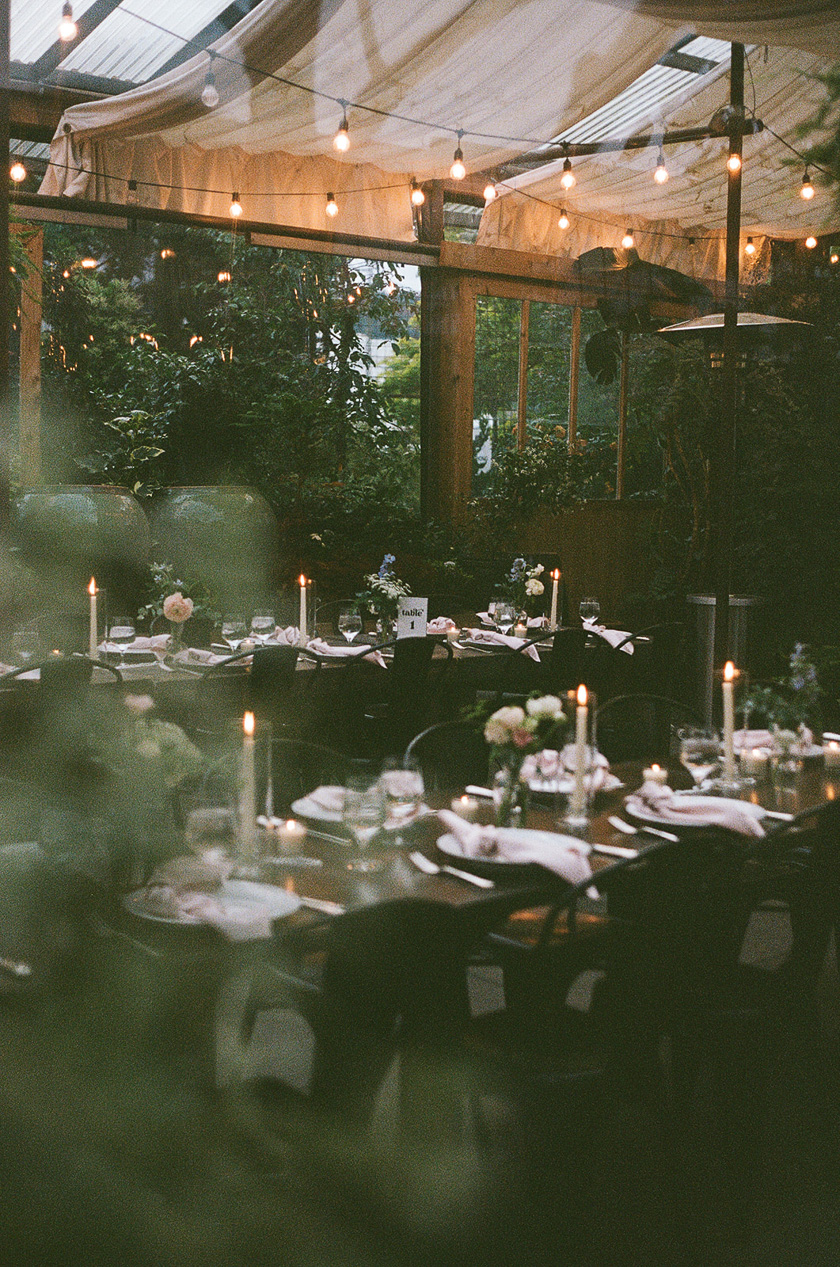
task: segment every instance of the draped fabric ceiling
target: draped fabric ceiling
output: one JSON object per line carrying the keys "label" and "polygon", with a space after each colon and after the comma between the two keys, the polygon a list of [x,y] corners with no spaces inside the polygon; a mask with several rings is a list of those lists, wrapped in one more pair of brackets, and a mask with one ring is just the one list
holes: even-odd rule
{"label": "draped fabric ceiling", "polygon": [[[840,17],[835,0],[647,0],[430,0],[418,7],[391,0],[265,0],[211,48],[220,104],[209,110],[200,100],[210,60],[206,51],[141,88],[67,110],[56,133],[41,193],[162,208],[227,217],[232,191],[238,191],[246,220],[407,241],[414,237],[409,191],[410,180],[446,179],[460,128],[467,171],[487,170],[546,142],[608,102],[687,33],[739,40],[751,46],[745,102],[770,129],[801,149],[798,130],[825,95],[815,76],[840,59]],[[724,138],[671,146],[666,156],[671,178],[663,187],[651,181],[655,152],[640,150],[575,159],[576,187],[567,195],[559,187],[559,162],[507,182],[482,217],[479,244],[574,257],[595,245],[613,245],[631,223],[641,257],[706,276],[721,274],[726,191]],[[756,238],[824,232],[840,223],[825,189],[808,205],[797,196],[803,166],[769,130],[744,140],[743,230]],[[698,78],[689,95],[633,130],[643,132],[704,124],[729,97],[726,65]],[[347,99],[352,148],[338,159],[331,143],[343,111],[336,98]],[[324,216],[327,191],[333,192],[341,212],[333,221]],[[572,224],[565,233],[556,226],[559,205],[566,205]],[[137,195],[128,195],[128,180],[137,181]]]}

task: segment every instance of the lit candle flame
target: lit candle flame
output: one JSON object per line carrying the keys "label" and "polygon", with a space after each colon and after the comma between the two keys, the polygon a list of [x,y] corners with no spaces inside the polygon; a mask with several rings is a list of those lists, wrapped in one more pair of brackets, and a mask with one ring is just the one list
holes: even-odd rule
{"label": "lit candle flame", "polygon": [[550,574],[553,580],[559,581],[561,574],[560,569],[556,569]]}
{"label": "lit candle flame", "polygon": [[255,714],[251,711],[245,711],[243,718],[243,731],[246,737],[253,737],[255,730]]}
{"label": "lit candle flame", "polygon": [[659,774],[661,769],[660,765],[657,763],[653,763],[651,767],[652,772]]}
{"label": "lit candle flame", "polygon": [[307,584],[307,579],[304,574],[301,574],[298,579],[298,582],[301,588],[305,588]]}
{"label": "lit candle flame", "polygon": [[588,697],[586,685],[581,684],[578,688],[577,693],[577,704],[584,707],[587,703]]}
{"label": "lit candle flame", "polygon": [[92,596],[97,594],[97,588],[95,579],[92,575],[90,582],[88,586],[88,593]]}
{"label": "lit candle flame", "polygon": [[288,830],[293,830],[297,825],[296,820],[292,819],[287,819],[285,825]]}
{"label": "lit candle flame", "polygon": [[723,673],[723,677],[725,681],[730,682],[737,676],[737,671],[732,661],[727,661]]}

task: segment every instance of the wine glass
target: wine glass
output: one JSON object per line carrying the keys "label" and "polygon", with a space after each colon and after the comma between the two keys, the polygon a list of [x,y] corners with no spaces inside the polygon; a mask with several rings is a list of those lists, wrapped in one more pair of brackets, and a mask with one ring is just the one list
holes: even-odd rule
{"label": "wine glass", "polygon": [[238,649],[240,644],[245,637],[247,631],[244,617],[237,614],[225,616],[222,623],[221,632],[224,639],[235,653]]}
{"label": "wine glass", "polygon": [[40,651],[40,639],[37,627],[33,626],[24,626],[14,630],[11,641],[11,650],[16,663],[25,664],[30,661],[38,659]]}
{"label": "wine glass", "polygon": [[495,622],[499,629],[504,633],[508,633],[512,627],[516,618],[516,611],[513,605],[508,603],[497,603],[494,615]]}
{"label": "wine glass", "polygon": [[600,614],[600,605],[597,599],[593,597],[584,597],[580,603],[579,610],[582,621],[592,620],[596,620]]}
{"label": "wine glass", "polygon": [[379,832],[385,823],[385,796],[379,781],[369,785],[351,785],[345,789],[342,820],[359,851],[358,855],[347,863],[348,869],[366,872],[379,870],[383,864],[381,860],[371,856],[365,852],[373,839]]}
{"label": "wine glass", "polygon": [[395,768],[384,769],[379,780],[385,797],[386,819],[398,829],[405,826],[415,818],[421,806],[424,793],[424,783],[422,773],[418,768]]}
{"label": "wine glass", "polygon": [[257,609],[252,615],[250,628],[252,636],[259,642],[264,644],[267,640],[275,627],[275,619],[273,611]]}
{"label": "wine glass", "polygon": [[362,632],[362,621],[361,616],[355,608],[347,607],[340,610],[338,618],[338,629],[348,643],[352,643],[355,638]]}
{"label": "wine glass", "polygon": [[690,727],[686,727],[679,732],[681,764],[689,771],[697,788],[709,778],[720,762],[720,738],[714,731]]}
{"label": "wine glass", "polygon": [[110,625],[108,640],[119,648],[119,662],[123,663],[125,647],[133,641],[136,635],[134,617],[127,615],[118,615],[113,618]]}

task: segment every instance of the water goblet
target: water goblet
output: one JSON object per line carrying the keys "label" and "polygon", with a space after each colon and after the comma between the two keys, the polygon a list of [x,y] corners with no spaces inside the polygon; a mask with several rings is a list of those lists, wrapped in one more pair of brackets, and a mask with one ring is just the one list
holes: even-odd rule
{"label": "water goblet", "polygon": [[394,768],[385,769],[379,780],[385,797],[386,821],[397,828],[398,835],[395,843],[400,843],[399,831],[415,818],[421,807],[424,793],[424,784],[422,772],[415,768]]}
{"label": "water goblet", "polygon": [[25,664],[38,659],[40,651],[40,639],[37,627],[33,626],[24,626],[14,630],[11,640],[11,650],[16,664]]}
{"label": "water goblet", "polygon": [[592,620],[596,620],[600,614],[600,605],[597,599],[593,597],[584,597],[580,603],[579,611],[582,621]]}
{"label": "water goblet", "polygon": [[512,604],[506,603],[497,603],[495,610],[494,617],[495,623],[502,632],[506,634],[510,632],[516,618],[516,610]]}
{"label": "water goblet", "polygon": [[244,617],[240,615],[229,615],[224,617],[221,628],[222,637],[235,653],[238,649],[240,644],[245,637],[247,631]]}
{"label": "water goblet", "polygon": [[350,786],[345,790],[342,819],[354,842],[359,853],[346,864],[348,869],[363,872],[378,871],[383,865],[382,861],[365,852],[374,838],[379,832],[385,823],[385,797],[379,781],[370,785]]}
{"label": "water goblet", "polygon": [[134,617],[127,615],[117,615],[111,621],[107,640],[118,648],[119,660],[120,665],[124,660],[124,651],[127,645],[133,641],[136,635]]}
{"label": "water goblet", "polygon": [[250,626],[251,636],[261,644],[265,644],[275,627],[275,619],[273,611],[257,609],[253,613]]}
{"label": "water goblet", "polygon": [[355,638],[362,632],[362,619],[360,614],[357,609],[351,607],[347,607],[340,610],[338,618],[338,629],[348,643],[352,643]]}
{"label": "water goblet", "polygon": [[699,787],[711,776],[720,763],[721,745],[719,736],[713,731],[691,727],[686,727],[679,732],[680,748],[680,761],[692,776],[695,786]]}

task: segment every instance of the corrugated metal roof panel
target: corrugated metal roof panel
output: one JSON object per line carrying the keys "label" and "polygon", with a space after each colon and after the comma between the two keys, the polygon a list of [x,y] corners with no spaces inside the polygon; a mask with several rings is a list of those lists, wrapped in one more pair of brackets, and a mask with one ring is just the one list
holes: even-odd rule
{"label": "corrugated metal roof panel", "polygon": [[[11,0],[11,60],[27,64],[37,61],[57,40],[62,6],[60,0]],[[76,0],[73,6],[74,15],[77,19],[91,7],[95,0]]]}
{"label": "corrugated metal roof panel", "polygon": [[132,0],[114,11],[82,41],[74,47],[60,64],[60,68],[135,83],[147,82],[172,56],[181,52],[186,41],[194,37],[228,7],[229,0],[143,0],[142,9],[138,0]]}

